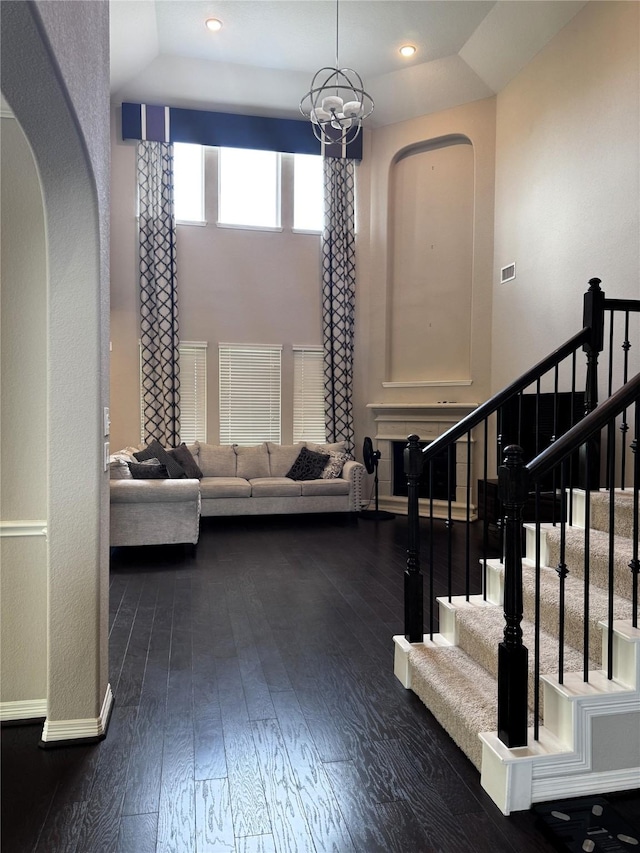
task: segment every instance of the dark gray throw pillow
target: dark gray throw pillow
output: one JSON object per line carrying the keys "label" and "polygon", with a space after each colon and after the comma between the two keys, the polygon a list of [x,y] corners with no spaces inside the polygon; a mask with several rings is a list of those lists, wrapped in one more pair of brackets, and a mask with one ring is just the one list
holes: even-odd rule
{"label": "dark gray throw pillow", "polygon": [[194,479],[202,479],[203,473],[185,443],[181,443],[178,447],[168,450],[168,455],[176,460],[181,466],[185,472],[187,478]]}
{"label": "dark gray throw pillow", "polygon": [[152,458],[146,461],[136,463],[132,462],[128,463],[131,474],[134,479],[167,479],[168,475],[166,466],[158,461],[157,458]]}
{"label": "dark gray throw pillow", "polygon": [[138,461],[142,462],[151,458],[155,458],[165,467],[169,477],[178,479],[187,477],[185,470],[179,462],[168,453],[155,438],[144,450],[137,452],[133,454]]}
{"label": "dark gray throw pillow", "polygon": [[316,452],[303,447],[300,452],[296,460],[286,475],[289,478],[295,480],[312,480],[321,478],[325,466],[329,459],[329,455]]}

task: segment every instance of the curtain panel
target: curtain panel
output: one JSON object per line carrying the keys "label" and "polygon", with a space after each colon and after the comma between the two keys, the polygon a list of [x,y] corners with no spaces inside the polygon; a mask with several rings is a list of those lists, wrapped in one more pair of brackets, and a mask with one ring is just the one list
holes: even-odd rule
{"label": "curtain panel", "polygon": [[353,159],[324,158],[324,180],[325,222],[322,239],[324,384],[325,392],[325,419],[328,442],[346,441],[346,450],[352,454],[354,447],[353,412],[352,392],[353,388],[354,315],[355,309],[355,214],[354,210],[355,164]]}
{"label": "curtain panel", "polygon": [[144,438],[147,443],[156,438],[163,446],[176,447],[180,442],[180,392],[179,369],[178,303],[176,273],[176,234],[173,197],[173,145],[159,142],[139,142],[137,152],[137,170],[139,197],[139,256],[140,290],[141,373],[143,408],[142,414]]}

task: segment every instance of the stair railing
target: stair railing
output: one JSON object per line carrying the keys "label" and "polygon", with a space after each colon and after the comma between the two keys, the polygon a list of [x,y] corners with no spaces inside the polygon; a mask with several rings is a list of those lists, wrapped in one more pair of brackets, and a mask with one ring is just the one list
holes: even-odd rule
{"label": "stair railing", "polygon": [[[464,506],[464,596],[468,599],[478,585],[487,598],[487,561],[490,555],[501,556],[509,539],[509,579],[505,578],[506,651],[498,653],[517,662],[514,669],[521,670],[522,652],[517,650],[521,611],[521,519],[512,516],[522,508],[514,501],[529,484],[525,481],[511,495],[501,483],[502,501],[492,515],[489,486],[497,493],[498,479],[489,478],[490,470],[503,479],[507,476],[498,472],[498,461],[505,459],[505,465],[516,468],[554,446],[561,436],[597,408],[599,392],[598,361],[604,347],[605,313],[611,311],[608,359],[608,395],[613,387],[613,316],[622,313],[624,320],[623,377],[626,382],[629,366],[629,314],[640,311],[640,301],[606,299],[598,279],[593,278],[583,301],[583,328],[568,341],[435,440],[421,448],[419,435],[410,436],[403,456],[408,485],[408,531],[407,564],[404,578],[405,637],[414,644],[437,631],[436,595],[453,596],[453,548],[454,532],[452,492]],[[562,531],[573,514],[573,500],[562,497],[577,486],[587,490],[600,487],[600,441],[597,431],[559,466],[550,466],[537,478],[533,497],[526,492],[525,504],[538,523],[542,520],[561,524]],[[466,482],[447,483],[448,504],[445,523],[448,555],[445,588],[436,590],[433,553],[434,532],[433,461],[440,454],[446,454],[448,478],[456,469],[456,462],[466,462]],[[420,493],[426,486],[429,499],[421,502],[428,520],[428,610],[424,613],[424,584],[420,554]],[[482,515],[481,578],[471,577],[471,521]],[[501,719],[499,729],[505,742],[512,746],[522,739],[523,720],[513,724]],[[480,446],[483,460],[475,460],[478,477],[478,505],[472,504],[472,446]],[[522,446],[527,428],[531,434],[526,458],[505,457],[507,446]],[[515,677],[506,679],[503,692],[520,696],[516,704],[520,706],[523,686]],[[622,410],[621,442],[626,445],[629,426]],[[577,357],[581,348],[586,355],[586,365],[578,367]],[[615,451],[616,441],[609,427],[607,444]],[[495,459],[489,460],[491,444],[495,438]],[[510,518],[506,511],[508,499],[514,509]],[[637,450],[637,431],[632,450]],[[627,465],[623,450],[623,471]],[[536,556],[539,563],[539,541]],[[636,468],[638,452],[634,453]]]}

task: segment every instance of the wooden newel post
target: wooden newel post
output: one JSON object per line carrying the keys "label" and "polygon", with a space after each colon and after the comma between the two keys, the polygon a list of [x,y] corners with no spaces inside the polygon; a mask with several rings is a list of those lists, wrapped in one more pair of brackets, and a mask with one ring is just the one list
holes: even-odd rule
{"label": "wooden newel post", "polygon": [[505,450],[504,464],[499,467],[499,495],[505,512],[505,574],[504,605],[505,625],[503,642],[499,644],[498,663],[498,736],[509,748],[527,745],[528,707],[528,649],[523,645],[521,624],[523,615],[522,571],[522,517],[528,491],[528,471],[524,465],[522,448],[516,445],[509,445]]}
{"label": "wooden newel post", "polygon": [[[589,282],[589,290],[585,293],[583,301],[583,327],[590,330],[589,340],[583,345],[587,363],[584,404],[584,412],[585,416],[594,410],[598,404],[598,358],[604,347],[604,325],[605,295],[600,286],[601,280],[593,277]],[[590,489],[598,489],[600,484],[600,444],[599,437],[592,437],[580,450],[580,487],[587,488],[587,469]]]}
{"label": "wooden newel post", "polygon": [[407,477],[408,487],[408,532],[407,565],[404,576],[405,630],[405,638],[412,643],[423,642],[424,631],[423,612],[423,576],[420,570],[419,505],[419,482],[423,466],[422,453],[417,435],[409,435],[408,444],[404,451],[404,471]]}

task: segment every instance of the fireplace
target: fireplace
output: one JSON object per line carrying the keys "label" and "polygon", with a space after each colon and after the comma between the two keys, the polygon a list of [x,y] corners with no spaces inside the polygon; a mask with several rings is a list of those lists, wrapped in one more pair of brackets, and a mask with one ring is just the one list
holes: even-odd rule
{"label": "fireplace", "polygon": [[[425,465],[418,485],[419,497],[427,499],[431,497],[431,486],[433,491],[433,499],[443,501],[456,501],[456,456],[445,451],[436,456],[431,463],[431,473],[428,465]],[[404,450],[407,445],[406,441],[392,441],[393,463],[392,469],[393,473],[392,495],[407,497],[408,493],[407,477],[404,471]],[[431,442],[424,441],[419,444],[423,448]]]}
{"label": "fireplace", "polygon": [[[378,469],[379,485],[379,503],[381,508],[402,514],[407,512],[407,487],[403,461],[403,453],[409,435],[416,434],[425,445],[439,436],[477,407],[477,403],[371,403],[366,406],[374,413],[375,423],[374,445],[381,453]],[[468,462],[473,450],[473,438],[470,447],[466,435],[456,442],[455,452],[440,459],[435,467],[433,505],[434,518],[447,518],[451,508],[451,518],[463,520],[466,516],[466,500],[467,482],[474,483],[474,478],[468,468]],[[429,516],[432,501],[429,495],[428,473],[425,473],[420,493],[420,515]],[[476,517],[475,505],[471,512],[471,519]]]}

